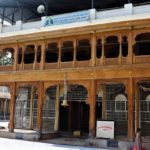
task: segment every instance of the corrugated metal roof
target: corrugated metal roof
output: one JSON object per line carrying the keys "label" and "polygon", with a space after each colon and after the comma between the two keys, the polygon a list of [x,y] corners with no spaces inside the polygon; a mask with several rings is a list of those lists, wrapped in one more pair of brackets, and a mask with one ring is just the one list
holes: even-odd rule
{"label": "corrugated metal roof", "polygon": [[43,14],[38,14],[37,11],[37,7],[40,5],[45,5],[46,7],[46,12],[45,12],[48,16],[57,14],[61,14],[65,13],[72,12],[76,11],[89,9],[93,7],[97,9],[107,9],[117,7],[121,7],[125,4],[131,2],[134,4],[145,3],[146,3],[150,2],[150,0],[73,0],[75,1],[71,0],[6,0],[0,0],[0,18],[4,18],[4,20],[6,20],[11,23],[16,23],[14,22],[18,20],[22,20],[25,22],[30,21],[34,19],[39,19]]}

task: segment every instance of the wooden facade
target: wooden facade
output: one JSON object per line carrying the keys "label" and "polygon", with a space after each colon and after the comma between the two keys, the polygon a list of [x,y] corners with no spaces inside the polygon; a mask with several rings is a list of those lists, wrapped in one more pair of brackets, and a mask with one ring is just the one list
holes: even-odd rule
{"label": "wooden facade", "polygon": [[[64,29],[56,31],[44,31],[39,33],[25,34],[0,38],[0,50],[1,54],[8,52],[11,56],[11,63],[0,65],[0,86],[9,86],[11,95],[10,104],[10,116],[9,131],[13,131],[15,128],[28,129],[32,129],[42,133],[55,131],[64,133],[67,132],[72,132],[79,130],[87,135],[95,136],[96,132],[96,122],[98,119],[107,120],[113,120],[116,122],[115,135],[125,136],[132,140],[135,129],[140,126],[146,130],[150,120],[143,120],[148,124],[142,126],[141,121],[140,90],[146,90],[146,95],[149,96],[150,76],[150,25],[150,19],[137,20],[139,19],[126,22],[110,23],[68,29]],[[68,100],[69,106],[64,109],[61,105],[63,98],[63,84],[65,74],[68,87]],[[115,102],[115,99],[118,94],[126,96],[126,101]],[[148,106],[147,115],[150,115],[150,101],[146,101]],[[17,121],[16,116],[21,119],[20,113],[22,114],[22,119]],[[119,127],[126,129],[124,134]],[[120,118],[124,122],[118,122]],[[23,94],[20,93],[23,89]],[[109,115],[114,113],[114,116]]]}

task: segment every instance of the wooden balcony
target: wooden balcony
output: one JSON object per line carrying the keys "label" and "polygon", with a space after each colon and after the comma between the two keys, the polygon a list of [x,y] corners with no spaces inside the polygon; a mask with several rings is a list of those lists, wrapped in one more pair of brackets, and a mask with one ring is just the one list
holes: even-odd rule
{"label": "wooden balcony", "polygon": [[11,65],[7,66],[0,66],[0,71],[13,71],[13,66]]}
{"label": "wooden balcony", "polygon": [[135,64],[139,64],[150,63],[150,55],[145,55],[141,56],[135,56],[133,57],[133,61]]}
{"label": "wooden balcony", "polygon": [[58,63],[57,62],[55,63],[45,63],[44,68],[45,69],[57,69],[58,67]]}

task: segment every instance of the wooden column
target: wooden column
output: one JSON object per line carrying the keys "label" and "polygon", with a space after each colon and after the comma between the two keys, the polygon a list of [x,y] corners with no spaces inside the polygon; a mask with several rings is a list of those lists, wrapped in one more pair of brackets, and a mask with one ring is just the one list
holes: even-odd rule
{"label": "wooden column", "polygon": [[10,107],[10,117],[9,128],[9,132],[13,132],[14,130],[14,124],[15,114],[14,116],[15,112],[15,108],[16,96],[16,83],[12,83],[10,87],[11,95],[10,104],[9,109]]}
{"label": "wooden column", "polygon": [[118,64],[122,64],[122,37],[120,33],[119,38],[119,55]]}
{"label": "wooden column", "polygon": [[95,66],[96,62],[96,37],[94,33],[91,35],[91,66]]}
{"label": "wooden column", "polygon": [[23,70],[24,68],[24,57],[26,46],[24,44],[22,47],[22,59],[21,64]]}
{"label": "wooden column", "polygon": [[60,100],[59,102],[60,89],[60,85],[57,85],[56,96],[55,110],[55,117],[54,130],[57,131],[59,130],[59,104]]}
{"label": "wooden column", "polygon": [[18,48],[19,50],[18,43],[14,48],[14,58],[13,71],[16,71],[17,70],[18,56]]}
{"label": "wooden column", "polygon": [[102,99],[102,119],[104,119],[105,120],[107,116],[106,113],[106,85],[102,84],[104,85],[101,85],[102,90],[103,94]]}
{"label": "wooden column", "polygon": [[35,48],[34,53],[35,53],[34,58],[33,68],[35,71],[37,60],[37,50],[38,46],[39,45],[35,44]]}
{"label": "wooden column", "polygon": [[33,114],[33,110],[34,96],[34,86],[32,84],[31,91],[30,104],[30,128],[32,128],[33,124],[33,116],[32,118]]}
{"label": "wooden column", "polygon": [[74,38],[73,43],[74,48],[73,57],[73,67],[77,66],[76,65],[76,55],[77,43],[76,38]]}
{"label": "wooden column", "polygon": [[41,47],[41,56],[40,69],[43,70],[44,69],[45,61],[45,55],[46,51],[45,53],[46,49],[46,43],[44,42],[42,42]]}
{"label": "wooden column", "polygon": [[37,130],[40,134],[42,131],[42,110],[44,95],[44,83],[42,82],[39,83],[38,96],[38,101],[37,116]]}
{"label": "wooden column", "polygon": [[136,129],[140,127],[140,92],[139,85],[140,84],[136,83],[135,88],[135,122],[136,120],[135,125],[135,132],[136,130]]}
{"label": "wooden column", "polygon": [[89,98],[90,111],[89,122],[89,135],[90,137],[94,137],[95,135],[96,128],[95,130],[96,127],[95,126],[96,117],[95,119],[95,111],[96,107],[95,109],[96,103],[96,99],[95,101],[96,97],[96,91],[95,87],[96,85],[94,80],[91,80],[90,83],[89,90],[88,88],[89,95],[88,99]]}
{"label": "wooden column", "polygon": [[134,127],[133,129],[134,114],[134,86],[132,77],[130,77],[128,81],[128,137],[129,139],[133,139],[134,131],[133,133],[134,129],[133,131]]}
{"label": "wooden column", "polygon": [[106,37],[102,36],[102,55],[100,59],[100,64],[103,65],[105,64],[105,51],[104,53],[105,49],[105,44],[104,46],[105,42],[105,38]]}
{"label": "wooden column", "polygon": [[131,29],[128,36],[128,56],[127,61],[128,59],[128,64],[132,64],[133,62],[133,42],[134,44],[133,39],[133,32]]}

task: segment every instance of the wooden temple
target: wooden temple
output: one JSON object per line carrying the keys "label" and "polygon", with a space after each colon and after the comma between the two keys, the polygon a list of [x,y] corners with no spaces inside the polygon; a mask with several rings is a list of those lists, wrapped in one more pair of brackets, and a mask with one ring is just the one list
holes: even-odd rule
{"label": "wooden temple", "polygon": [[[150,136],[150,132],[149,128],[150,124],[150,18],[139,17],[132,19],[128,18],[102,22],[99,20],[79,25],[58,27],[47,27],[40,30],[29,32],[25,30],[7,34],[0,36],[0,54],[2,62],[0,65],[0,86],[8,87],[10,93],[9,108],[9,132],[14,132],[14,129],[34,130],[41,134],[54,132],[63,135],[68,135],[72,136],[74,132],[79,131],[81,136],[92,137],[96,137],[96,124],[97,120],[113,120],[115,124],[114,136],[123,136],[129,139],[133,139],[136,128],[141,127],[144,136]],[[63,106],[64,98],[66,99],[68,106]]]}

